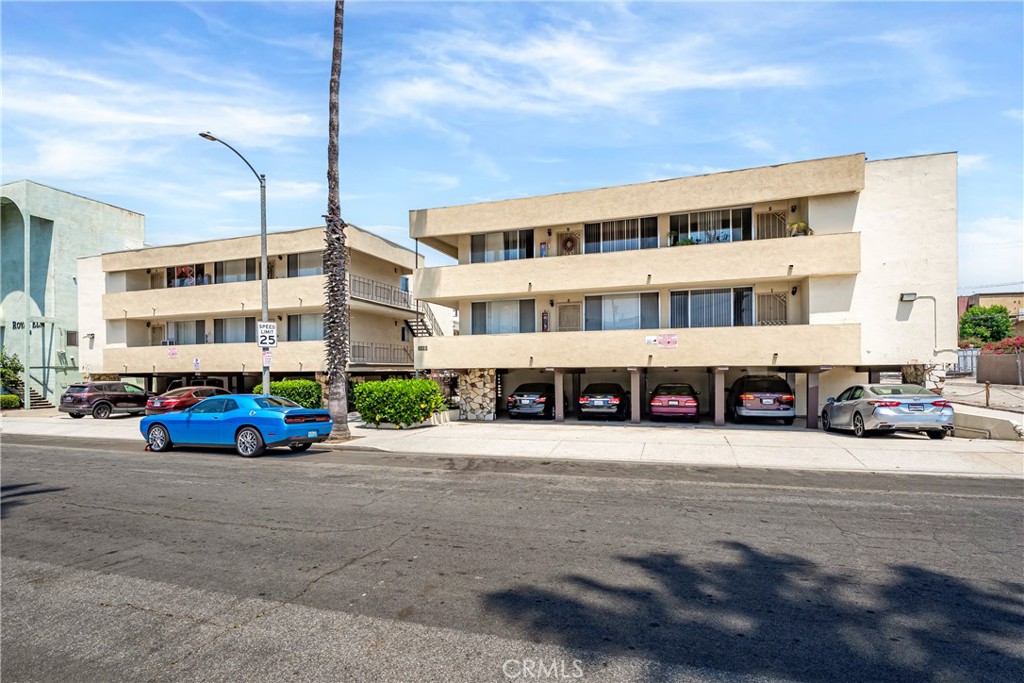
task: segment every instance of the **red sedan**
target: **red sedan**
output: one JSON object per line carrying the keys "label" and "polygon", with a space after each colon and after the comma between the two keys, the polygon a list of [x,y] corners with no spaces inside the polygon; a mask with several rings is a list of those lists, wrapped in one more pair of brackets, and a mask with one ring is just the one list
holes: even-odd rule
{"label": "red sedan", "polygon": [[698,391],[688,384],[659,384],[652,393],[650,404],[650,414],[653,420],[662,417],[683,417],[691,419],[695,422],[699,420],[699,410]]}
{"label": "red sedan", "polygon": [[146,410],[146,415],[153,415],[184,410],[211,396],[226,395],[231,393],[222,388],[209,386],[196,386],[176,389],[155,397],[150,398],[147,403]]}

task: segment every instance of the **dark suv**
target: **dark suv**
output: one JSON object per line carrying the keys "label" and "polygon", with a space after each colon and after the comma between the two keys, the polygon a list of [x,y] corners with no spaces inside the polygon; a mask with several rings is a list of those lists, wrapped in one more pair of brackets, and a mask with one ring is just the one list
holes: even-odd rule
{"label": "dark suv", "polygon": [[59,408],[61,412],[69,413],[71,417],[77,419],[89,414],[98,419],[105,419],[114,413],[128,413],[132,415],[141,415],[145,412],[148,399],[152,394],[135,385],[117,381],[106,381],[74,384],[68,387],[61,397]]}
{"label": "dark suv", "polygon": [[736,423],[752,418],[770,418],[781,419],[785,425],[792,425],[795,417],[795,397],[792,389],[784,378],[776,375],[747,375],[736,380],[729,392],[726,410]]}

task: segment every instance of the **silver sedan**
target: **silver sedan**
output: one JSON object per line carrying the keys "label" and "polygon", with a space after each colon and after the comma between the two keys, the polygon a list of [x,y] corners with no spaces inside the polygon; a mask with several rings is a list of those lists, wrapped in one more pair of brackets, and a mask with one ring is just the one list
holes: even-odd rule
{"label": "silver sedan", "polygon": [[822,428],[826,431],[837,429],[850,429],[858,437],[864,437],[873,432],[907,431],[924,432],[932,439],[941,439],[953,431],[954,411],[950,402],[919,385],[909,384],[893,385],[858,385],[850,387],[834,398],[828,398],[821,415]]}

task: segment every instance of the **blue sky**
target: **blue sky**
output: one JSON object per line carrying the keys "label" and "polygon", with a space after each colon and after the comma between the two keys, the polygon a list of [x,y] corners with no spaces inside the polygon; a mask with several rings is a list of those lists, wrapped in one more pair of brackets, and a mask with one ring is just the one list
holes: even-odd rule
{"label": "blue sky", "polygon": [[[340,167],[343,216],[350,222],[408,245],[408,210],[645,181],[861,152],[874,159],[950,151],[960,152],[960,289],[1019,290],[1024,279],[1024,14],[1021,3],[656,3],[350,2],[346,6]],[[197,137],[205,129],[235,145],[268,180],[268,223],[272,231],[319,225],[326,208],[327,99],[333,2],[55,3],[5,1],[2,6],[2,181],[27,178],[144,213],[149,243],[164,244],[258,232],[258,184],[246,167],[225,148]],[[448,261],[427,249],[432,265]]]}

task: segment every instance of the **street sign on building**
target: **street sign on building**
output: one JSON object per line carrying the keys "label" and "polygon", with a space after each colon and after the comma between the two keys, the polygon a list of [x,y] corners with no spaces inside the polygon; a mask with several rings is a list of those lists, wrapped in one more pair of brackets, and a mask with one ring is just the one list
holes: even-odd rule
{"label": "street sign on building", "polygon": [[194,359],[193,357],[193,367],[196,372],[200,371],[201,362],[199,357],[195,357]]}
{"label": "street sign on building", "polygon": [[[277,346],[277,326],[276,322],[269,322],[257,321],[257,345],[265,349],[272,348]],[[269,363],[264,364],[269,366]]]}
{"label": "street sign on building", "polygon": [[176,347],[170,346],[172,347],[168,347],[168,351],[167,351],[169,359],[176,359],[177,357],[177,351]]}

